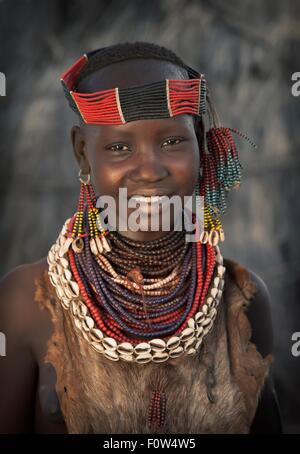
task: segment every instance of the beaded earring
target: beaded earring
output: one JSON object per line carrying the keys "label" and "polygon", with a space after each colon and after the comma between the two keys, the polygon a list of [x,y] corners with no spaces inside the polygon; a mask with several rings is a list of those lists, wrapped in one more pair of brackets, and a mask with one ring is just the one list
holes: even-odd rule
{"label": "beaded earring", "polygon": [[201,148],[201,163],[199,175],[199,182],[196,187],[195,194],[204,197],[204,230],[200,236],[200,241],[214,246],[225,240],[225,235],[221,220],[221,215],[225,213],[227,206],[226,200],[227,192],[233,189],[238,189],[241,183],[242,169],[236,145],[232,135],[232,132],[247,140],[253,147],[257,147],[246,135],[235,129],[222,126],[218,115],[211,102],[208,92],[206,96],[208,110],[207,108],[210,127],[205,134],[205,128],[203,123],[204,137]]}
{"label": "beaded earring", "polygon": [[[70,224],[71,238],[73,239],[72,244],[72,248],[74,252],[79,253],[83,251],[84,245],[83,237],[89,236],[90,240],[89,241],[91,251],[96,257],[106,251],[111,251],[111,247],[109,241],[106,237],[110,231],[104,229],[101,219],[100,211],[96,206],[97,199],[92,185],[90,181],[90,174],[83,174],[81,168],[79,172],[80,188],[80,192],[77,211]],[[88,232],[83,232],[83,221],[85,206],[85,197],[87,202],[88,228]]]}

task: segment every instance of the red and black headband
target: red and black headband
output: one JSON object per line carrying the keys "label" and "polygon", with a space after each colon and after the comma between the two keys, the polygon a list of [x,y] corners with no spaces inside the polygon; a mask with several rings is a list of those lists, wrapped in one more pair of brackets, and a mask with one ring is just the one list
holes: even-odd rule
{"label": "red and black headband", "polygon": [[168,118],[182,114],[202,115],[206,113],[206,82],[204,76],[184,63],[184,68],[188,71],[189,79],[167,79],[157,82],[124,88],[115,88],[89,93],[81,93],[77,91],[77,84],[80,73],[87,63],[89,58],[94,52],[90,52],[79,58],[61,77],[61,82],[67,99],[71,108],[75,113],[80,115],[83,121],[88,124],[123,124],[132,121],[143,119]]}

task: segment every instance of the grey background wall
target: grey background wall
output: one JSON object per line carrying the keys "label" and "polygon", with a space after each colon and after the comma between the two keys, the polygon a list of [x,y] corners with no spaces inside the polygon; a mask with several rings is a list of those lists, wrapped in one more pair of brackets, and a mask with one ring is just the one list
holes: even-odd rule
{"label": "grey background wall", "polygon": [[226,256],[234,258],[258,273],[268,285],[272,298],[276,358],[274,369],[286,432],[300,432],[300,359],[291,355],[291,334],[300,330],[300,250],[298,244],[300,205],[298,197],[300,166],[298,123],[300,118],[300,99],[291,95],[291,74],[300,70],[299,52],[300,36],[300,3],[296,0],[237,1],[197,0],[126,1],[72,0],[32,1],[2,0],[0,4],[0,70],[7,76],[7,97],[0,97],[1,207],[1,275],[20,263],[31,262],[43,257],[54,240],[63,221],[75,211],[78,192],[77,169],[70,145],[69,131],[75,119],[64,100],[59,80],[61,73],[85,51],[123,41],[145,40],[164,45],[178,53],[187,63],[205,73],[216,105],[225,125],[236,127],[247,134],[259,145],[256,151],[241,142],[241,160],[244,167],[244,178],[240,190],[231,194],[228,211],[223,221],[228,236],[222,250]]}

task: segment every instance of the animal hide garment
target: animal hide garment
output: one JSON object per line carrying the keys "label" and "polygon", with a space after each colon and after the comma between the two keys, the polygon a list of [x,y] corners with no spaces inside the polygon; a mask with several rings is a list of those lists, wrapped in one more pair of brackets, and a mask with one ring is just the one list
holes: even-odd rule
{"label": "animal hide garment", "polygon": [[257,290],[246,269],[233,260],[224,259],[225,273],[225,284],[222,298],[218,307],[218,313],[212,329],[204,339],[201,347],[195,356],[184,355],[159,364],[151,362],[146,364],[129,363],[122,361],[111,361],[92,348],[85,339],[77,334],[73,322],[71,312],[63,309],[49,280],[47,272],[36,283],[35,301],[42,307],[50,311],[53,325],[53,334],[49,340],[44,361],[52,363],[56,370],[57,379],[56,388],[61,407],[69,433],[138,434],[153,433],[153,429],[147,425],[148,409],[152,392],[158,388],[164,389],[166,397],[166,415],[164,425],[155,432],[162,434],[185,434],[248,433],[256,411],[259,398],[273,358],[271,354],[263,358],[251,341],[251,328],[247,315],[247,309]]}

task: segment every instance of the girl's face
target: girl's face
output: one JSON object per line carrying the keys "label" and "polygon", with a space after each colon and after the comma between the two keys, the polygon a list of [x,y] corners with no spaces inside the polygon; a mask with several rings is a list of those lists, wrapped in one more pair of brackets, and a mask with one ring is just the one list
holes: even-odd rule
{"label": "girl's face", "polygon": [[[83,173],[91,173],[92,181],[97,195],[111,195],[116,202],[116,218],[118,223],[119,215],[119,188],[126,188],[128,197],[135,195],[165,195],[170,196],[179,195],[183,202],[183,197],[192,195],[199,176],[199,146],[194,124],[194,118],[189,115],[180,115],[170,118],[133,121],[122,125],[85,125],[81,128],[77,126],[72,128],[72,137],[75,154]],[[167,233],[163,231],[132,231],[128,229],[123,235],[136,240],[145,241],[158,238]],[[168,76],[164,70],[160,77],[156,69],[155,76],[144,78],[143,82],[127,82],[127,86],[151,82],[165,78],[178,78],[183,77],[168,71]],[[109,87],[103,83],[97,85],[97,90],[122,86],[116,79]],[[170,224],[174,227],[174,214],[172,209]],[[134,208],[127,208],[127,213],[129,217]],[[162,62],[154,61],[154,66],[158,67],[157,63],[164,67]]]}

